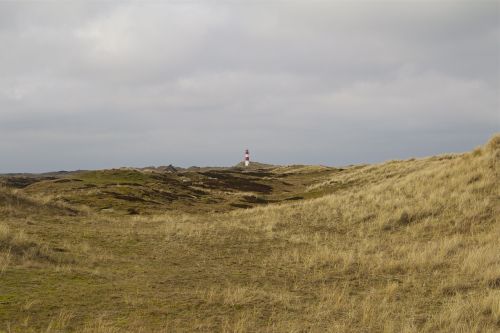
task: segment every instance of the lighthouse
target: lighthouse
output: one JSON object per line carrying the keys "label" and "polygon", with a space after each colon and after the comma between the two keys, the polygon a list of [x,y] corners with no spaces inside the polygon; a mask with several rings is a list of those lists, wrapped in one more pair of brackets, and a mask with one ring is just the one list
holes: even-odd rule
{"label": "lighthouse", "polygon": [[245,151],[245,156],[244,163],[245,167],[248,167],[250,162],[249,154],[249,150],[247,148]]}

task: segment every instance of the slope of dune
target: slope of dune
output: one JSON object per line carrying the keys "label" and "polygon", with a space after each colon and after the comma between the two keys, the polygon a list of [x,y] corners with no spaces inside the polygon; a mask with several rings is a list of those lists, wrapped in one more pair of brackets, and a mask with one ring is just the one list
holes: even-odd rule
{"label": "slope of dune", "polygon": [[[248,209],[235,209],[224,212],[187,213],[181,209],[153,215],[111,215],[83,207],[73,216],[54,211],[50,218],[36,212],[28,217],[19,214],[0,219],[6,245],[0,249],[0,332],[173,332],[498,332],[500,328],[500,237],[498,181],[500,153],[500,138],[498,134],[484,146],[465,154],[449,154],[426,158],[325,170],[320,167],[281,168],[274,171],[300,183],[301,200],[285,200]],[[34,243],[65,255],[62,260],[32,260],[19,249],[16,260],[10,260],[7,241],[13,242],[19,232],[23,232],[23,244]],[[271,176],[255,177],[254,181],[265,185]],[[277,192],[288,187],[272,187]]]}

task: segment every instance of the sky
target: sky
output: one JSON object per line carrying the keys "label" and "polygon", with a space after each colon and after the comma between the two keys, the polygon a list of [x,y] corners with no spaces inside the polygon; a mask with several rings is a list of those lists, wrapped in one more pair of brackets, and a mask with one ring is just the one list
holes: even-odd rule
{"label": "sky", "polygon": [[242,161],[244,149],[249,148],[252,160],[277,164],[318,164],[338,166],[467,151],[484,143],[500,130],[500,1],[471,0],[395,1],[244,0],[136,1],[12,1],[0,0],[0,173],[112,168],[124,166],[176,165],[183,166],[230,166]]}

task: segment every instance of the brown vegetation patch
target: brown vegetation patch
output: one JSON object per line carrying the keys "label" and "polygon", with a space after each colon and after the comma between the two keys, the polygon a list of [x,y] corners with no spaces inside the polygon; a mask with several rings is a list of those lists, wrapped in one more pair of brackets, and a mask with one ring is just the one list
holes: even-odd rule
{"label": "brown vegetation patch", "polygon": [[500,289],[500,277],[496,277],[498,278],[490,279],[487,283],[488,287],[494,289]]}
{"label": "brown vegetation patch", "polygon": [[64,179],[60,179],[54,180],[54,183],[62,183],[79,182],[83,182],[83,180],[74,178],[62,178]]}
{"label": "brown vegetation patch", "polygon": [[245,204],[237,203],[231,203],[230,206],[238,208],[242,208],[246,209],[248,208],[252,208],[253,206]]}
{"label": "brown vegetation patch", "polygon": [[32,184],[36,183],[40,181],[50,179],[54,179],[52,178],[41,178],[29,177],[16,176],[12,177],[2,177],[0,178],[0,182],[4,184],[5,186],[19,189],[24,188]]}
{"label": "brown vegetation patch", "polygon": [[251,196],[242,196],[243,200],[249,203],[262,204],[266,204],[270,202],[272,202],[271,201],[261,197]]}
{"label": "brown vegetation patch", "polygon": [[295,197],[291,197],[284,199],[288,201],[292,201],[301,200],[305,198],[301,196],[293,196]]}
{"label": "brown vegetation patch", "polygon": [[239,176],[235,176],[232,172],[218,171],[213,171],[209,172],[204,172],[200,174],[213,178],[204,180],[202,185],[211,188],[231,189],[235,190],[249,192],[256,192],[268,194],[272,192],[272,186],[260,183],[248,178],[244,178]]}

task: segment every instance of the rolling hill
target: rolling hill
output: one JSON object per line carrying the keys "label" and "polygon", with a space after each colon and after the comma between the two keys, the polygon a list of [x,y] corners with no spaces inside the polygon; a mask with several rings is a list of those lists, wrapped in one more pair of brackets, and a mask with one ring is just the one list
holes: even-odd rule
{"label": "rolling hill", "polygon": [[0,184],[0,332],[379,332],[498,332],[500,328],[500,259],[499,186],[500,135],[496,135],[485,145],[472,152],[348,167],[342,169],[317,166],[269,166],[247,170],[237,168],[169,171],[113,170],[87,171],[48,176],[2,176]]}

